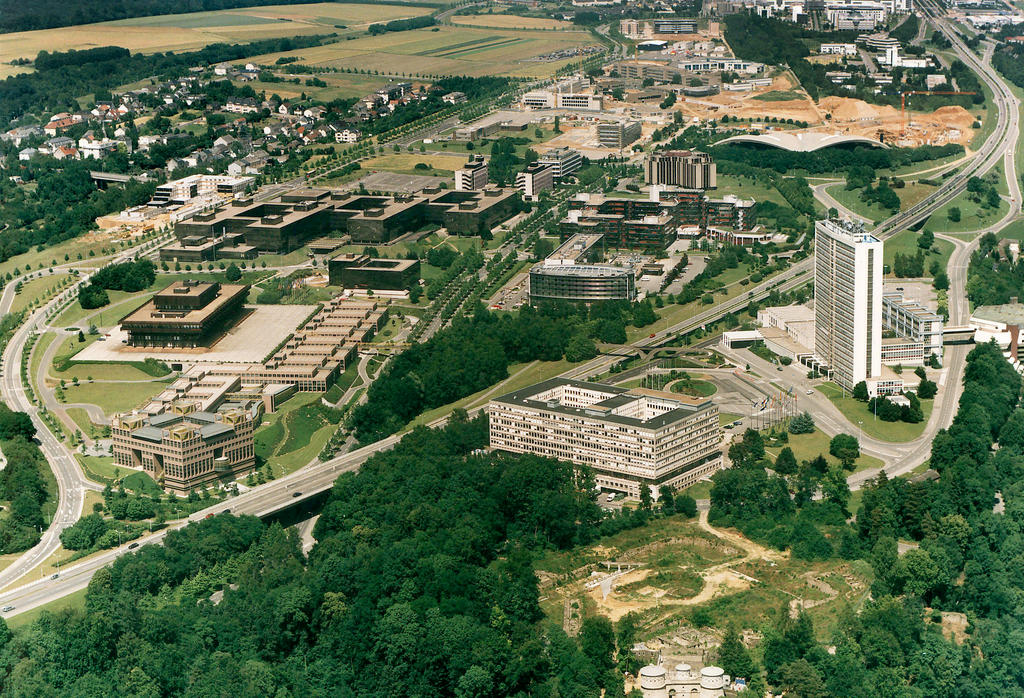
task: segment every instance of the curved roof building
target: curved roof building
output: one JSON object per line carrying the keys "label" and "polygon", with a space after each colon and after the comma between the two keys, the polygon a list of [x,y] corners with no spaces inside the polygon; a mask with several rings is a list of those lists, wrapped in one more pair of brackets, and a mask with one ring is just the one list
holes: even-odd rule
{"label": "curved roof building", "polygon": [[812,152],[823,148],[840,145],[852,145],[861,144],[876,147],[888,148],[889,146],[878,140],[862,136],[838,133],[802,132],[798,133],[783,131],[773,131],[760,134],[738,135],[721,140],[714,145],[720,145],[730,143],[750,143],[778,148],[795,152]]}

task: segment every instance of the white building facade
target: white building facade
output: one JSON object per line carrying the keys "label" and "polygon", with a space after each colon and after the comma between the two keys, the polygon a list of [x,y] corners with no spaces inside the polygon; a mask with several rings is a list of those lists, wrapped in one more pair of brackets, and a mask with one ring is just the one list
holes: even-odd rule
{"label": "white building facade", "polygon": [[883,243],[854,223],[823,220],[815,223],[815,356],[823,363],[837,383],[850,391],[860,381],[867,381],[871,390],[871,378],[881,376],[883,261]]}

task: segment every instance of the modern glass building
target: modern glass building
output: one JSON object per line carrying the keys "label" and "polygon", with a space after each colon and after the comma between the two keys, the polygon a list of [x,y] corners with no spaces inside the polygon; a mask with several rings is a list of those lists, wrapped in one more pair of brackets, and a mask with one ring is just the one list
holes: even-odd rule
{"label": "modern glass building", "polygon": [[547,300],[556,300],[588,303],[606,300],[634,300],[636,296],[635,277],[634,269],[607,265],[582,265],[560,266],[546,265],[542,263],[530,270],[530,295],[532,304]]}

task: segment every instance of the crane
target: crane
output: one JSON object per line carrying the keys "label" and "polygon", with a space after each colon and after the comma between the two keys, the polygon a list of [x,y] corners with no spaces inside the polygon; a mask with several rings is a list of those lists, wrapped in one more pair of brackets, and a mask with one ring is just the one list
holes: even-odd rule
{"label": "crane", "polygon": [[907,95],[975,95],[977,92],[969,91],[904,91],[899,93],[901,97],[901,134],[905,136],[907,124],[905,110],[906,99]]}

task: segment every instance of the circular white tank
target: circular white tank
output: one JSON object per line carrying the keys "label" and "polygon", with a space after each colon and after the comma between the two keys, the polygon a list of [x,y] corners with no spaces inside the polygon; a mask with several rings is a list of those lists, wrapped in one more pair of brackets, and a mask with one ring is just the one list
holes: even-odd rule
{"label": "circular white tank", "polygon": [[639,672],[639,680],[641,689],[645,691],[654,691],[659,690],[664,691],[667,682],[666,671],[663,667],[655,665],[648,665],[641,668]]}
{"label": "circular white tank", "polygon": [[709,666],[702,669],[700,683],[702,689],[707,689],[716,690],[724,688],[724,671],[721,667]]}

